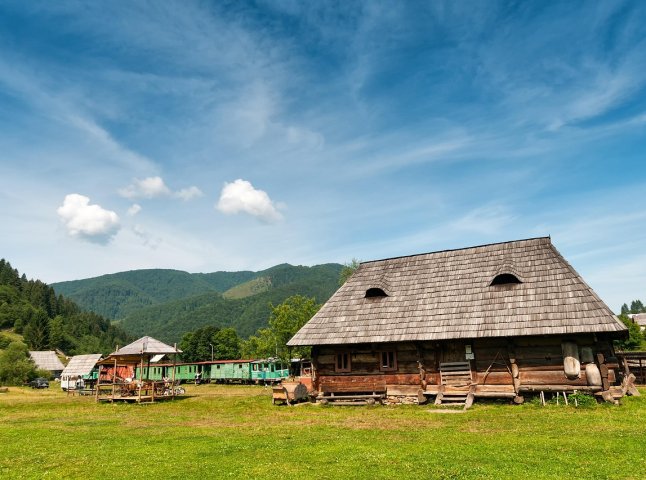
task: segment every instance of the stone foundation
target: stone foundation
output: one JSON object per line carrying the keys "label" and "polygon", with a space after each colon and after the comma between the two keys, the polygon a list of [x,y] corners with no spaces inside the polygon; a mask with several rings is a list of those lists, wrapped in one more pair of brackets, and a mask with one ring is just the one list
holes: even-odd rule
{"label": "stone foundation", "polygon": [[419,401],[417,396],[393,395],[389,395],[385,398],[384,403],[388,405],[419,405]]}

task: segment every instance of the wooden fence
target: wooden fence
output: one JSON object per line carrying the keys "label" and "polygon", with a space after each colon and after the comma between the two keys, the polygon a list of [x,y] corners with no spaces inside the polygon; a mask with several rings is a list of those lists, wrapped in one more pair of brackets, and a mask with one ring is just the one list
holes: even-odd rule
{"label": "wooden fence", "polygon": [[646,385],[646,351],[639,351],[637,352],[625,352],[617,353],[617,356],[624,367],[627,367],[630,372],[634,374],[636,378],[635,383],[637,385]]}

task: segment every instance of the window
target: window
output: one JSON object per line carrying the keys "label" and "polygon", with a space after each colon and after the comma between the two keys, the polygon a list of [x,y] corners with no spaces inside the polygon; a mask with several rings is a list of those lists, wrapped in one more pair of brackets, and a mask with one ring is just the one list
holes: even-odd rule
{"label": "window", "polygon": [[395,351],[381,351],[380,354],[380,371],[393,371],[397,369],[397,360]]}
{"label": "window", "polygon": [[351,361],[349,352],[344,352],[336,354],[335,371],[338,372],[351,372]]}
{"label": "window", "polygon": [[490,286],[499,285],[519,284],[522,283],[515,275],[508,273],[502,273],[497,275],[496,275],[490,284]]}
{"label": "window", "polygon": [[244,365],[240,364],[237,366],[241,369],[244,367],[242,366]]}
{"label": "window", "polygon": [[219,364],[215,367],[218,369],[222,368],[221,367]]}
{"label": "window", "polygon": [[365,298],[373,298],[386,297],[388,296],[384,291],[383,289],[374,287],[368,289],[365,294]]}

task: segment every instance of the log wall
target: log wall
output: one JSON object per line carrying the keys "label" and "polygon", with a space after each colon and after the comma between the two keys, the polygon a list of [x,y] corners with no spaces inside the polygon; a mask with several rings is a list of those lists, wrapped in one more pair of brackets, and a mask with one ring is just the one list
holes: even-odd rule
{"label": "log wall", "polygon": [[[526,391],[552,390],[570,391],[574,389],[585,390],[607,390],[611,386],[617,384],[619,368],[615,358],[611,339],[599,338],[592,335],[580,335],[567,337],[554,336],[480,339],[450,342],[403,342],[399,343],[322,346],[313,347],[314,389],[332,391],[337,387],[339,392],[358,391],[366,385],[385,385],[386,390],[399,393],[406,391],[412,396],[417,391],[430,393],[437,392],[441,383],[440,362],[469,362],[476,396],[514,396]],[[586,362],[582,361],[578,377],[568,379],[565,374],[562,343],[567,341],[574,342],[578,345],[579,357],[585,357]],[[381,371],[380,366],[380,356],[382,351],[396,351],[397,367],[395,371]],[[603,385],[599,387],[590,386],[585,371],[587,362],[598,366],[603,379]],[[336,372],[336,356],[340,353],[350,353],[351,367],[349,372]],[[467,358],[467,346],[471,350],[473,358]],[[582,355],[584,347],[589,349]]]}

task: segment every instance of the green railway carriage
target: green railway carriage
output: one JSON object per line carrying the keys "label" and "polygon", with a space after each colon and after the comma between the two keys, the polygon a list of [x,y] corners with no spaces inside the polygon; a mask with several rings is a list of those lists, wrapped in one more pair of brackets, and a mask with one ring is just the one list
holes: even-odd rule
{"label": "green railway carriage", "polygon": [[[203,373],[203,363],[181,363],[174,366],[171,364],[165,364],[145,365],[142,371],[140,366],[137,366],[135,374],[137,379],[141,378],[149,380],[155,380],[160,381],[164,379],[174,379],[181,382],[195,381],[195,376],[198,372]],[[175,373],[173,377],[173,370],[175,367]],[[202,378],[205,378],[204,373]]]}
{"label": "green railway carriage", "polygon": [[209,365],[210,369],[210,374],[208,377],[204,374],[204,379],[209,378],[211,382],[224,383],[232,382],[247,383],[251,381],[251,360],[222,360],[213,362]]}
{"label": "green railway carriage", "polygon": [[202,382],[233,383],[271,383],[278,382],[289,376],[289,366],[271,358],[262,360],[218,360],[210,362],[179,363],[175,365],[171,364],[153,364],[136,367],[135,374],[136,379],[142,378],[148,380],[160,381],[164,379],[174,379],[181,382],[194,382],[199,372]]}
{"label": "green railway carriage", "polygon": [[166,371],[166,377],[181,381],[182,382],[195,381],[195,377],[198,372],[201,372],[200,366],[194,362],[190,364],[179,364],[175,365],[175,373],[173,378],[173,367],[172,365],[167,366]]}
{"label": "green railway carriage", "polygon": [[251,377],[253,382],[260,383],[270,383],[279,382],[289,376],[289,365],[284,364],[279,361],[272,359],[265,359],[251,362]]}
{"label": "green railway carriage", "polygon": [[135,378],[137,379],[141,378],[149,380],[162,380],[165,374],[166,365],[152,365],[148,366],[144,366],[142,371],[140,366],[137,366],[135,372]]}

